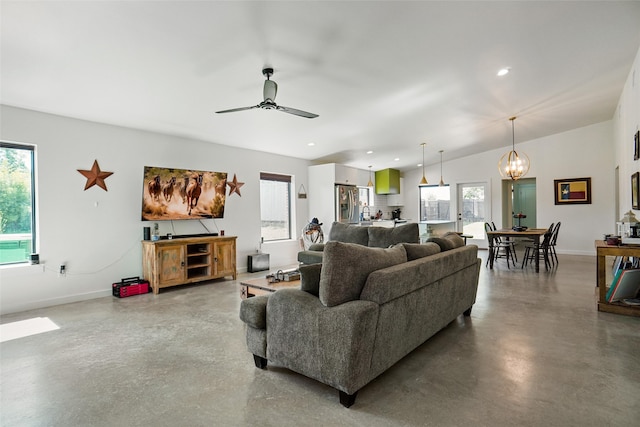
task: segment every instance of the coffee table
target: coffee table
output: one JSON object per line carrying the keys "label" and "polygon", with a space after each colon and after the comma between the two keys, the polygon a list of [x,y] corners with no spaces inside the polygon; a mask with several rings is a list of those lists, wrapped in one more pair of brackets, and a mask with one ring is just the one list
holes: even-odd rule
{"label": "coffee table", "polygon": [[279,289],[292,288],[300,288],[300,280],[286,281],[282,281],[270,283],[266,278],[257,278],[255,279],[248,279],[240,282],[241,292],[241,299],[249,298],[258,295],[265,295],[274,292]]}

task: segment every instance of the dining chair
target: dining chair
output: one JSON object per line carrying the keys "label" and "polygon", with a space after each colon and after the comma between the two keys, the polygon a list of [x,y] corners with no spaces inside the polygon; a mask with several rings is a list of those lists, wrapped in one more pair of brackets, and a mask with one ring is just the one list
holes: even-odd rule
{"label": "dining chair", "polygon": [[545,269],[547,270],[551,267],[550,252],[549,248],[553,233],[554,229],[554,224],[553,222],[545,234],[544,234],[542,242],[539,245],[536,252],[536,246],[534,242],[528,243],[525,246],[525,251],[522,262],[521,269],[528,265],[529,261],[535,261],[536,257],[544,261],[545,265]]}
{"label": "dining chair", "polygon": [[[493,244],[493,252],[489,254],[489,256],[485,265],[489,263],[490,258],[494,258],[494,261],[500,258],[505,258],[507,262],[507,267],[510,268],[510,261],[512,262],[515,268],[516,262],[513,253],[511,244],[503,242],[499,237],[495,237]],[[485,228],[485,232],[495,231],[489,223],[485,222],[484,224]],[[489,244],[489,248],[491,249],[491,239],[487,233],[486,233]]]}
{"label": "dining chair", "polygon": [[556,247],[557,240],[560,226],[562,222],[558,221],[555,226],[553,230],[553,231],[549,245],[550,258],[554,265],[558,264],[559,263],[555,247]]}
{"label": "dining chair", "polygon": [[[516,242],[514,238],[508,237],[499,237],[500,242],[509,244],[511,247],[510,249],[513,256],[514,259],[515,257],[515,262],[518,262],[517,254],[515,244],[516,246]],[[492,220],[491,224],[494,231],[498,230],[494,222]]]}

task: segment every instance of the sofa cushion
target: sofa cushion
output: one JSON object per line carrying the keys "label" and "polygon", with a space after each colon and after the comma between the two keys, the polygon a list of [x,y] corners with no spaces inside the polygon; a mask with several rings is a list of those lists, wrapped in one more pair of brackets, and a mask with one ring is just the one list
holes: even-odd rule
{"label": "sofa cushion", "polygon": [[426,241],[433,242],[439,245],[441,249],[441,251],[445,251],[457,248],[465,245],[464,239],[454,232],[449,232],[444,235],[440,237],[431,237]]}
{"label": "sofa cushion", "polygon": [[433,242],[427,242],[423,244],[411,243],[402,243],[402,245],[405,249],[407,254],[407,260],[410,261],[421,258],[429,256],[441,252],[440,246]]}
{"label": "sofa cushion", "polygon": [[398,245],[392,248],[371,248],[356,244],[330,241],[325,246],[319,286],[319,298],[324,305],[329,307],[339,305],[349,301],[358,299],[368,275],[373,271],[406,262],[407,258],[406,251],[402,245]]}
{"label": "sofa cushion", "polygon": [[419,227],[417,223],[409,223],[391,228],[377,227],[368,227],[368,246],[386,248],[399,243],[419,243]]}
{"label": "sofa cushion", "polygon": [[301,285],[300,289],[309,293],[316,296],[319,296],[319,290],[320,276],[322,264],[312,264],[308,265],[299,266],[299,270],[301,275]]}
{"label": "sofa cushion", "polygon": [[330,241],[336,241],[348,243],[354,243],[366,246],[368,245],[369,236],[367,231],[368,227],[362,227],[358,225],[350,225],[337,222],[334,222],[331,228],[329,238]]}

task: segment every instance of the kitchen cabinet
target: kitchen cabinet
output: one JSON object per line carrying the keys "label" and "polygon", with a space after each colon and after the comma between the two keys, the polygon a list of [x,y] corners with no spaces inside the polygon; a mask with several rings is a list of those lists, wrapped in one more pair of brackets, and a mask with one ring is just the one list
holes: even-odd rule
{"label": "kitchen cabinet", "polygon": [[405,206],[404,193],[404,178],[399,178],[399,190],[398,194],[389,194],[387,197],[387,205],[392,207],[401,206]]}
{"label": "kitchen cabinet", "polygon": [[148,241],[143,241],[143,277],[149,281],[154,293],[157,294],[161,288],[231,276],[235,280],[237,276],[236,265],[236,236],[212,236],[210,237],[187,237],[170,240]]}
{"label": "kitchen cabinet", "polygon": [[334,183],[337,184],[358,185],[358,169],[353,168],[338,164],[334,164],[334,176],[335,178]]}

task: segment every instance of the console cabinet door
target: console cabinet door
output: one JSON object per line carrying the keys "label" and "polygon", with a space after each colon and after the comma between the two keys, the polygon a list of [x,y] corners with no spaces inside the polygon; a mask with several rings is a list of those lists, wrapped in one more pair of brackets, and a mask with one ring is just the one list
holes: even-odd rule
{"label": "console cabinet door", "polygon": [[214,256],[215,276],[220,277],[231,275],[235,280],[236,276],[236,262],[235,239],[231,239],[226,241],[217,241],[215,244]]}
{"label": "console cabinet door", "polygon": [[165,246],[158,248],[158,265],[159,269],[158,274],[158,279],[159,285],[160,287],[183,283],[185,279],[185,245],[173,245],[171,246]]}

